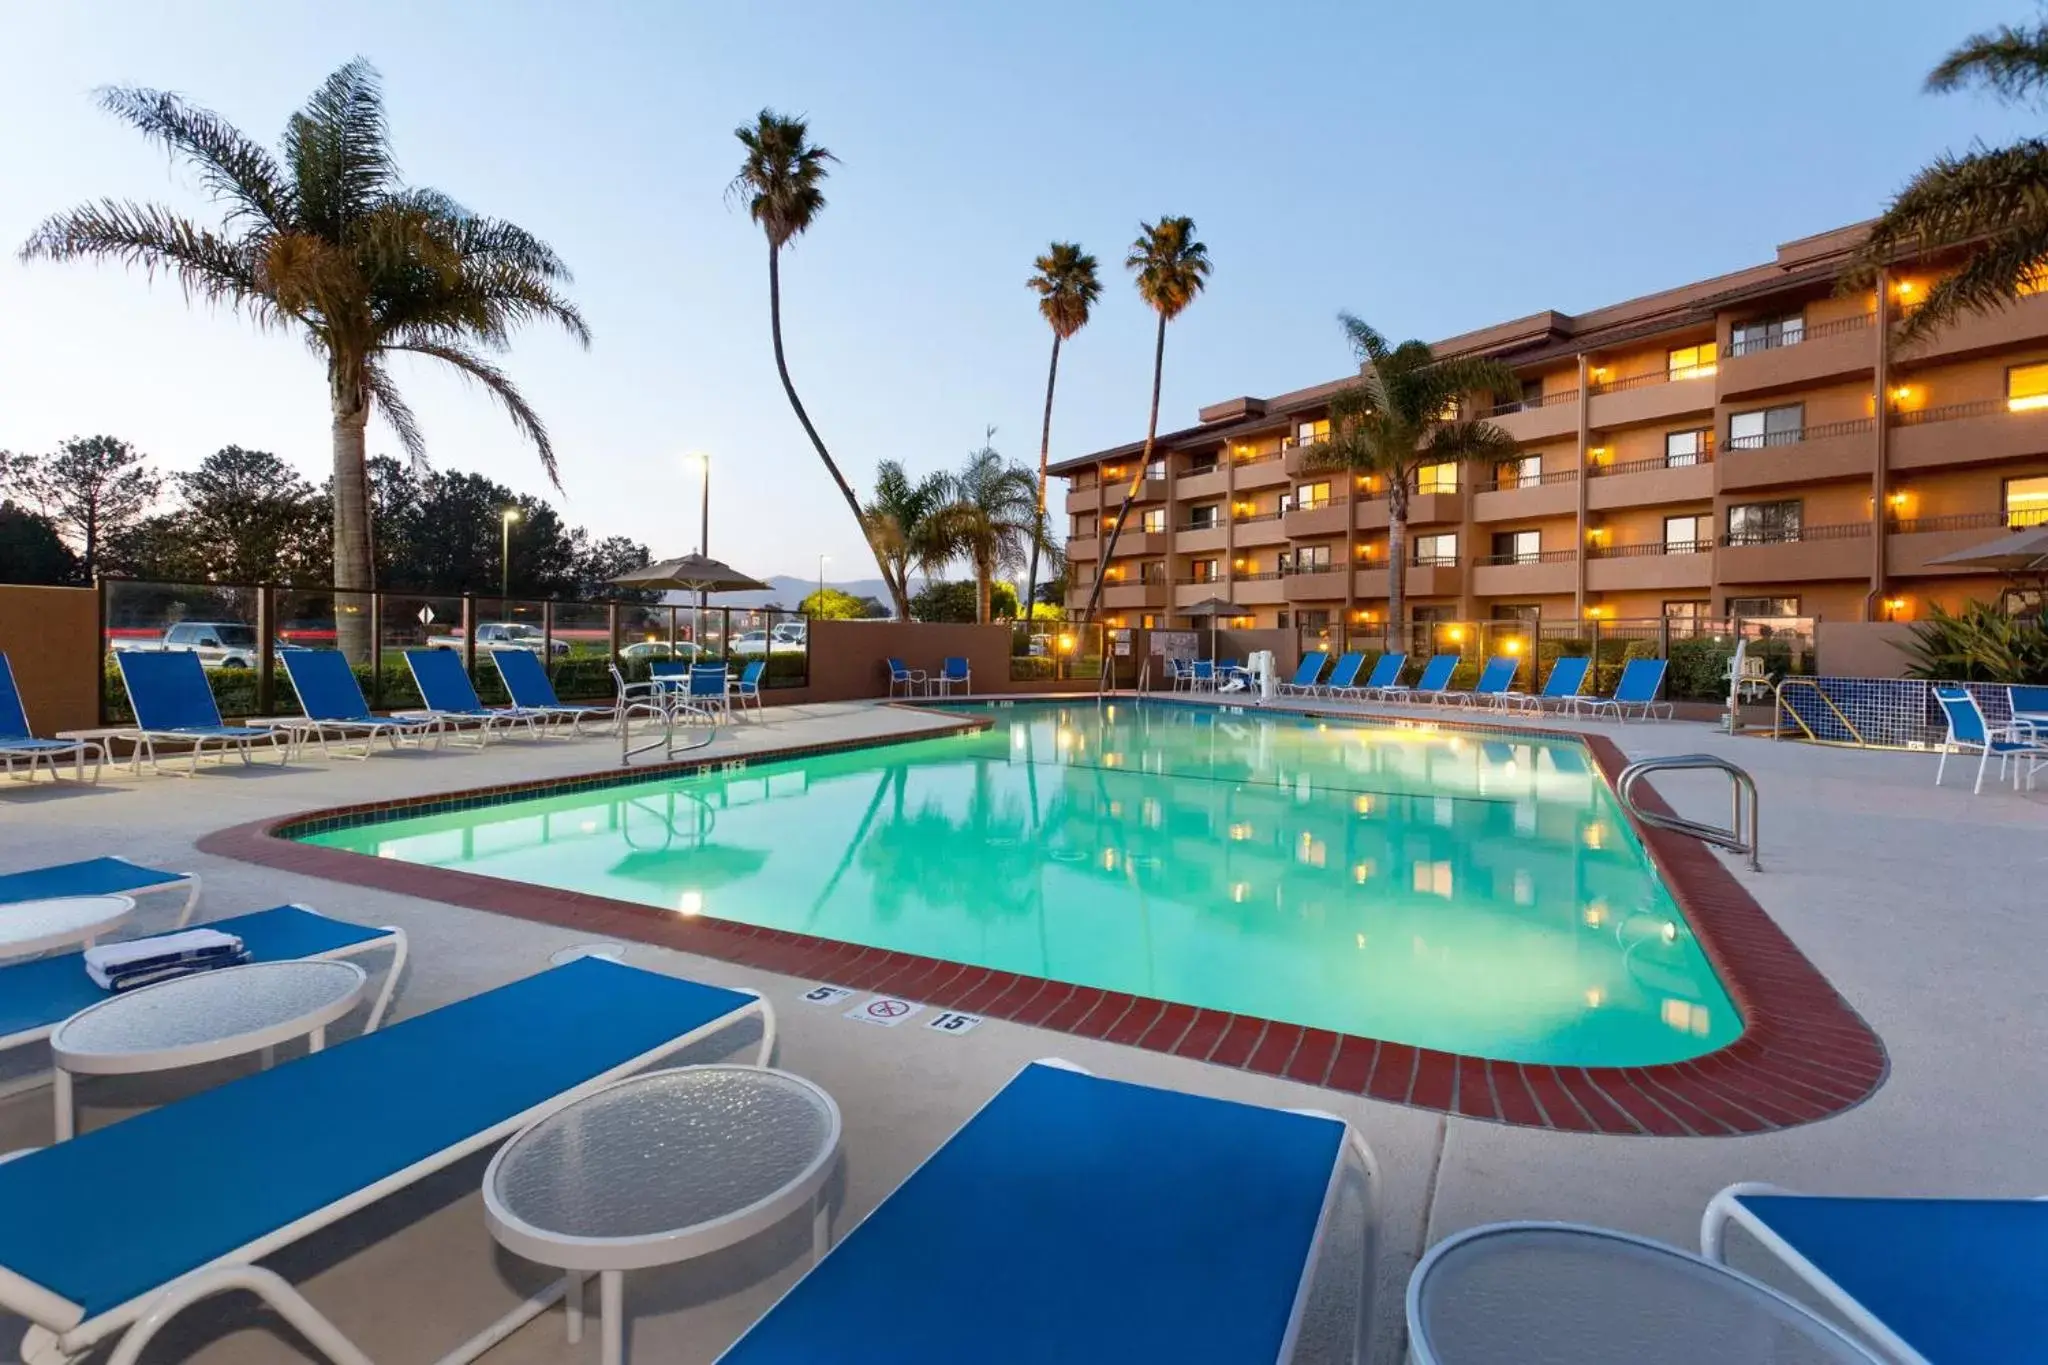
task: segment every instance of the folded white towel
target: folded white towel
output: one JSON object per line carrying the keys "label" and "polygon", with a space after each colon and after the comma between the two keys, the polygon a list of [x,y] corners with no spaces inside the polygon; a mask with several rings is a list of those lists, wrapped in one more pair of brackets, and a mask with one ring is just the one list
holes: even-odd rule
{"label": "folded white towel", "polygon": [[244,944],[237,936],[210,928],[198,928],[145,938],[95,946],[84,953],[86,972],[101,989],[114,990],[122,980],[143,972],[155,973],[182,963],[200,963],[246,956]]}

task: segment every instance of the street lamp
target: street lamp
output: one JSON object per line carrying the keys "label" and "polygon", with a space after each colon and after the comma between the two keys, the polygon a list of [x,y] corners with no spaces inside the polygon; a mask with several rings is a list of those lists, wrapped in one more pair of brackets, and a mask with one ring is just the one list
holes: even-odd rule
{"label": "street lamp", "polygon": [[825,588],[825,572],[824,567],[830,556],[821,552],[818,557],[818,600],[817,609],[821,614],[823,609],[823,595]]}
{"label": "street lamp", "polygon": [[520,511],[515,508],[506,508],[502,514],[501,568],[501,619],[509,619],[509,550],[512,524],[520,519]]}
{"label": "street lamp", "polygon": [[[708,557],[709,490],[709,473],[712,460],[708,452],[698,450],[686,452],[684,457],[685,462],[697,465],[700,472],[700,540],[698,554]],[[698,606],[700,617],[707,605],[708,599],[706,590],[700,588]]]}

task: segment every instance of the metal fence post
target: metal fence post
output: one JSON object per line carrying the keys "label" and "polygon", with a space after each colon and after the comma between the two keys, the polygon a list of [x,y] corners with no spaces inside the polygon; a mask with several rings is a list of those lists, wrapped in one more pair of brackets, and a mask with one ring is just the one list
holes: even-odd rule
{"label": "metal fence post", "polygon": [[1659,618],[1658,653],[1658,658],[1668,660],[1670,656],[1670,619],[1667,615]]}
{"label": "metal fence post", "polygon": [[475,594],[465,593],[461,599],[461,607],[463,642],[463,655],[465,672],[474,680],[475,671],[477,619]]}
{"label": "metal fence post", "polygon": [[110,623],[107,584],[105,577],[96,574],[94,585],[97,596],[99,627],[98,637],[98,665],[96,681],[98,724],[104,727],[109,723],[107,700],[107,679]]}
{"label": "metal fence post", "polygon": [[554,632],[554,603],[551,598],[542,602],[543,658],[544,668],[552,680],[558,671],[555,664],[553,646]]}
{"label": "metal fence post", "polygon": [[615,601],[606,604],[609,653],[609,661],[615,663],[620,660],[622,648],[622,629],[620,605]]}
{"label": "metal fence post", "polygon": [[373,590],[369,595],[370,637],[369,661],[371,670],[371,689],[370,704],[373,709],[383,706],[383,664],[382,591]]}
{"label": "metal fence post", "polygon": [[272,585],[266,583],[256,586],[257,669],[255,702],[256,714],[265,716],[273,714],[275,657],[275,599]]}

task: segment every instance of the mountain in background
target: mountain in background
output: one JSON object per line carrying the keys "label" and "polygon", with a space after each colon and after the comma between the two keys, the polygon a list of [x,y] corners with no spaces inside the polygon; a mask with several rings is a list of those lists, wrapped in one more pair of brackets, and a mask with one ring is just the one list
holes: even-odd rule
{"label": "mountain in background", "polygon": [[[768,592],[737,592],[713,594],[709,600],[711,605],[738,608],[761,608],[774,604],[794,612],[805,597],[817,590],[817,580],[788,575],[774,575],[765,580],[772,586]],[[890,608],[890,595],[881,579],[834,580],[827,578],[827,585],[858,597],[873,597],[886,608]],[[665,600],[678,605],[694,605],[697,595],[687,592],[670,592]],[[922,579],[913,579],[910,586],[913,594],[924,584]]]}

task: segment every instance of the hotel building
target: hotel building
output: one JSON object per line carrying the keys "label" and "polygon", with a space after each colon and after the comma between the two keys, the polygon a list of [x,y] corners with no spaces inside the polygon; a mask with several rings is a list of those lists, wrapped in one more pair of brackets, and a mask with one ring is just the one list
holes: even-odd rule
{"label": "hotel building", "polygon": [[1318,629],[1384,622],[1390,573],[1401,571],[1414,620],[1690,620],[1736,615],[1896,621],[1973,597],[1997,601],[2010,587],[1997,576],[1932,564],[1934,559],[2048,518],[2048,293],[1966,320],[1905,346],[1895,327],[1951,261],[1895,265],[1869,291],[1839,294],[1835,277],[1861,234],[1850,227],[1781,245],[1771,263],[1578,315],[1543,312],[1436,343],[1437,355],[1489,355],[1513,367],[1520,391],[1468,399],[1519,443],[1518,457],[1495,465],[1425,467],[1411,493],[1406,564],[1388,565],[1386,490],[1370,481],[1302,470],[1302,450],[1327,429],[1327,400],[1347,379],[1266,398],[1240,397],[1201,408],[1197,425],[1161,434],[1111,562],[1101,553],[1142,451],[1141,441],[1054,464],[1066,481],[1071,607],[1085,606],[1097,572],[1106,576],[1099,614],[1112,625],[1186,626],[1177,609],[1220,596],[1243,610],[1237,624]]}

